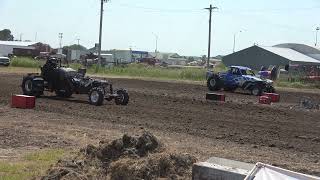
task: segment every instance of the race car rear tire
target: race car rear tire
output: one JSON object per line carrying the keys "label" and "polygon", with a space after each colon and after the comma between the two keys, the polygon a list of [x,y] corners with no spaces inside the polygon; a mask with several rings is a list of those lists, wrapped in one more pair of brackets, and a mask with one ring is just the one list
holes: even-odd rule
{"label": "race car rear tire", "polygon": [[217,91],[221,89],[220,85],[220,81],[219,77],[215,76],[212,76],[208,78],[207,82],[207,86],[210,91]]}
{"label": "race car rear tire", "polygon": [[262,87],[258,85],[254,85],[256,86],[253,86],[251,90],[251,94],[255,96],[261,96],[263,91]]}

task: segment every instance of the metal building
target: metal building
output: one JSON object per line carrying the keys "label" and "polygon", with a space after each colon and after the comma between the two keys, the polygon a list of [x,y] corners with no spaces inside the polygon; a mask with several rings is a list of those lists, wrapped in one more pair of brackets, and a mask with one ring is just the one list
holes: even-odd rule
{"label": "metal building", "polygon": [[29,42],[13,41],[0,41],[0,55],[5,56],[9,56],[7,55],[13,54],[13,50],[16,49],[33,50],[36,48],[31,45],[36,44],[35,42]]}
{"label": "metal building", "polygon": [[273,66],[284,66],[294,64],[309,64],[320,65],[320,60],[319,60],[290,48],[282,47],[270,47],[256,46],[256,45],[240,51],[239,51],[229,55],[223,57],[222,62],[227,66],[235,65],[246,66],[257,70],[261,68],[262,66],[266,67]]}

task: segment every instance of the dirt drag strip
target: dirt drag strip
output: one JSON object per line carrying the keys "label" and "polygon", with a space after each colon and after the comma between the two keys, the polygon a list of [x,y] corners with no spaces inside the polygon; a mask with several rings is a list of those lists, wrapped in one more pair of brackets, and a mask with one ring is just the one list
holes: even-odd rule
{"label": "dirt drag strip", "polygon": [[[94,128],[100,129],[100,125],[108,124],[130,126],[126,131],[137,129],[149,129],[166,134],[178,134],[186,134],[196,138],[205,138],[209,140],[217,141],[241,147],[249,147],[260,150],[267,149],[273,151],[279,151],[285,154],[294,154],[286,164],[280,164],[289,168],[316,174],[320,174],[319,166],[320,152],[320,112],[308,112],[289,108],[297,105],[302,96],[307,96],[320,101],[319,94],[312,93],[280,91],[282,102],[270,107],[256,104],[257,97],[237,93],[233,94],[227,93],[228,102],[221,104],[206,102],[203,97],[207,91],[206,86],[178,83],[157,82],[125,79],[113,79],[115,87],[126,87],[130,94],[130,105],[125,107],[115,106],[113,102],[106,102],[104,106],[98,107],[91,106],[87,102],[87,97],[75,95],[70,100],[63,100],[50,96],[37,99],[37,106],[33,113],[37,114],[50,113],[49,119],[55,119],[52,115],[72,117],[66,120],[72,125],[77,126],[85,119],[92,122]],[[1,73],[0,82],[0,102],[1,106],[7,106],[12,93],[21,93],[19,85],[21,81],[21,75]],[[279,157],[265,154],[265,160],[279,162]],[[0,121],[5,121],[3,117],[6,112],[0,112]],[[0,125],[0,131],[11,127]],[[0,141],[0,147],[11,146]],[[300,168],[304,164],[309,164],[304,168]],[[194,147],[199,145],[194,141]],[[28,123],[34,122],[28,119]],[[50,131],[56,131],[52,127]],[[10,114],[14,114],[13,109]]]}

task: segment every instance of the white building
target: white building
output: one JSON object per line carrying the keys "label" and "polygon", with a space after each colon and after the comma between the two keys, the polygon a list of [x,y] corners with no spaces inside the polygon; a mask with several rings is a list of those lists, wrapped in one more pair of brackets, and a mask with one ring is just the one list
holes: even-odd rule
{"label": "white building", "polygon": [[86,55],[88,52],[87,51],[79,50],[72,50],[68,51],[70,52],[70,59],[67,59],[72,61],[79,60],[80,60],[82,55]]}
{"label": "white building", "polygon": [[187,58],[183,57],[176,53],[164,53],[160,52],[154,53],[156,52],[150,52],[149,55],[150,56],[159,60],[161,61],[159,62],[167,63],[169,65],[182,65],[182,66],[186,65]]}
{"label": "white building", "polygon": [[113,55],[114,63],[117,64],[127,64],[135,62],[139,60],[140,59],[148,57],[148,52],[144,51],[128,50],[121,50],[113,49],[115,50],[102,51],[103,54],[111,54]]}
{"label": "white building", "polygon": [[15,48],[24,49],[28,49],[33,50],[36,48],[31,45],[37,44],[34,42],[30,42],[14,41],[0,41],[0,55],[4,56],[8,56],[9,54],[13,54],[13,49]]}
{"label": "white building", "polygon": [[132,51],[130,50],[118,50],[114,49],[116,50],[103,51],[103,54],[112,54],[114,59],[114,63],[119,64],[127,64],[132,62]]}

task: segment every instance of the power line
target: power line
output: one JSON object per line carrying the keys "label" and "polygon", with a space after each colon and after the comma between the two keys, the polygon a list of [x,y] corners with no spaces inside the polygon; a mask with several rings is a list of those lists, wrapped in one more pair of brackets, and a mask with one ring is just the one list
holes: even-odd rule
{"label": "power line", "polygon": [[[220,13],[234,13],[238,14],[243,13],[290,13],[300,11],[307,11],[315,9],[320,9],[320,6],[316,6],[314,7],[309,7],[289,8],[285,8],[265,9],[236,9],[217,11]],[[157,8],[141,6],[138,6],[130,4],[119,4],[119,7],[122,7],[134,9],[138,9],[147,10],[147,12],[154,13],[200,13],[201,11],[201,9],[173,9]]]}
{"label": "power line", "polygon": [[202,11],[202,9],[172,9],[156,8],[148,7],[132,5],[128,4],[119,4],[119,7],[123,7],[127,8],[136,9],[147,10],[147,12],[158,13],[189,13],[196,12],[198,13]]}
{"label": "power line", "polygon": [[224,10],[220,11],[220,12],[225,13],[290,13],[300,11],[307,11],[311,10],[320,9],[320,6],[317,6],[313,7],[289,8],[284,8],[266,9],[242,9]]}
{"label": "power line", "polygon": [[120,4],[120,6],[125,7],[131,8],[142,9],[148,10],[159,11],[164,11],[173,12],[171,11],[180,12],[188,12],[195,11],[199,11],[202,9],[171,9],[157,8],[153,8],[140,6],[125,4]]}

